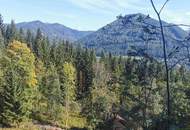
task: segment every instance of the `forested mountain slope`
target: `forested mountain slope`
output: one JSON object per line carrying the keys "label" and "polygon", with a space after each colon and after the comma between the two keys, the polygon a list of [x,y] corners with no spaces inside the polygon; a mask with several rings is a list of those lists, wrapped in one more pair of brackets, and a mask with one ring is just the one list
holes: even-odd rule
{"label": "forested mountain slope", "polygon": [[31,22],[24,22],[16,24],[17,28],[23,28],[25,30],[29,29],[33,32],[36,32],[38,28],[41,29],[42,32],[51,39],[62,39],[71,41],[75,41],[91,33],[91,31],[80,31],[73,29],[70,28],[60,24],[56,23],[50,24],[52,23],[44,23],[40,21],[33,21]]}
{"label": "forested mountain slope", "polygon": [[[64,41],[49,40],[39,28],[34,34],[30,32],[24,33],[22,29],[18,30],[13,20],[10,25],[5,26],[0,15],[0,128],[6,127],[11,128],[19,128],[15,130],[37,130],[36,126],[44,129],[48,128],[53,129],[58,127],[67,130],[108,130],[113,129],[113,125],[114,120],[118,120],[122,121],[127,129],[139,130],[140,129],[153,130],[157,129],[162,130],[166,130],[168,118],[174,128],[181,130],[188,130],[190,126],[190,71],[185,64],[170,69],[169,77],[171,97],[171,120],[167,116],[167,108],[166,73],[163,62],[151,56],[141,56],[139,59],[132,56],[116,56],[102,52],[98,60],[95,50],[75,46],[70,42],[63,40]],[[159,33],[148,28],[136,29],[132,26],[131,30],[135,30],[137,32],[129,33],[136,40],[140,39],[138,35],[142,34],[143,38],[147,36],[137,31],[142,31],[152,33],[153,41],[157,38],[157,43],[150,43],[153,45],[160,45],[159,38],[153,33]],[[170,34],[176,39],[182,39],[187,34],[175,33],[175,31],[168,30],[168,34]],[[111,48],[111,52],[115,49],[119,43],[115,42]],[[133,42],[136,47],[143,48],[139,46],[145,42],[139,41],[138,44]],[[122,24],[120,31],[124,30],[117,38],[127,30]],[[130,15],[129,19],[133,19],[140,15]],[[104,34],[108,34],[116,32],[112,30]],[[141,23],[143,18],[138,18]],[[118,21],[123,20],[121,16]],[[108,36],[108,40],[113,37]],[[173,44],[180,45],[177,42]],[[172,43],[168,43],[169,47]],[[132,49],[136,49],[133,45]],[[161,50],[159,47],[156,49]],[[179,28],[173,29],[178,30]]]}
{"label": "forested mountain slope", "polygon": [[[127,55],[131,50],[135,48],[138,49],[144,49],[150,54],[154,56],[158,57],[162,56],[162,44],[160,43],[160,39],[161,35],[159,29],[159,23],[156,19],[151,18],[147,15],[142,14],[138,13],[140,14],[132,14],[124,16],[118,16],[116,20],[109,24],[92,33],[81,39],[78,42],[82,43],[85,47],[89,48],[93,48],[99,53],[102,51],[110,52],[115,55]],[[169,27],[165,27],[165,32],[167,43],[168,48],[171,48],[175,46],[181,46],[178,40],[184,39],[187,35],[187,32],[180,28],[175,26],[169,26],[173,24],[171,24],[164,22],[163,21],[164,26],[168,26]]]}

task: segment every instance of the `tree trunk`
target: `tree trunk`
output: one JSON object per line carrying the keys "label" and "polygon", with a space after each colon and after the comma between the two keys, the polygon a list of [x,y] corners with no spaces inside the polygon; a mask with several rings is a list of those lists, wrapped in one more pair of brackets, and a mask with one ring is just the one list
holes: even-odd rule
{"label": "tree trunk", "polygon": [[170,98],[170,91],[169,76],[169,72],[167,60],[167,56],[166,43],[164,32],[162,21],[160,16],[160,12],[158,12],[154,4],[153,0],[150,0],[153,8],[157,15],[159,21],[160,27],[160,31],[161,33],[163,46],[164,60],[166,75],[166,81],[167,97],[167,129],[169,130],[170,128],[170,117],[171,113]]}

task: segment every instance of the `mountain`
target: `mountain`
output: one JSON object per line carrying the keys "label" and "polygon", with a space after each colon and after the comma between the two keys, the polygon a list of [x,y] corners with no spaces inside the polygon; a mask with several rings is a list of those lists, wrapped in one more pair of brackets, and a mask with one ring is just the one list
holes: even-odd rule
{"label": "mountain", "polygon": [[35,33],[38,28],[40,28],[43,33],[51,39],[63,39],[67,40],[72,41],[72,42],[82,38],[83,37],[91,33],[93,31],[80,31],[73,29],[70,28],[60,24],[56,23],[50,24],[52,23],[44,23],[40,21],[34,21],[30,22],[24,22],[16,24],[17,28],[23,28],[25,30],[29,29],[33,32]]}
{"label": "mountain", "polygon": [[[66,26],[56,23],[50,24],[52,23],[44,23],[40,21],[25,22],[19,23],[16,25],[18,28],[29,29],[35,33],[39,27],[45,35],[52,39],[63,39],[68,40],[72,42],[79,43],[85,47],[92,48],[96,50],[97,54],[99,54],[103,51],[110,52],[115,55],[140,55],[142,54],[135,54],[134,50],[140,52],[145,52],[153,56],[158,57],[163,57],[161,39],[161,34],[159,30],[159,22],[145,14],[137,13],[139,14],[131,14],[123,16],[118,16],[116,20],[94,32],[92,31],[80,31],[66,27]],[[178,27],[174,26],[168,26],[172,24],[163,21],[163,25],[165,26],[164,31],[166,37],[168,52],[172,51],[172,49],[176,47],[180,47],[181,45],[179,41],[185,38],[189,33]]]}
{"label": "mountain", "polygon": [[[116,20],[109,24],[90,34],[85,37],[84,37],[77,41],[86,47],[90,48],[94,48],[97,52],[97,53],[101,53],[102,51],[109,52],[110,52],[115,55],[125,55],[132,54],[134,49],[135,50],[140,50],[157,57],[162,57],[162,45],[160,41],[161,41],[161,34],[159,30],[159,22],[148,15],[140,14],[132,14],[124,16],[118,16]],[[164,31],[166,37],[168,52],[177,46],[181,46],[181,45],[178,41],[185,38],[187,36],[187,32],[180,28],[175,26],[167,26],[172,24],[170,24],[163,21],[163,25],[165,26]]]}

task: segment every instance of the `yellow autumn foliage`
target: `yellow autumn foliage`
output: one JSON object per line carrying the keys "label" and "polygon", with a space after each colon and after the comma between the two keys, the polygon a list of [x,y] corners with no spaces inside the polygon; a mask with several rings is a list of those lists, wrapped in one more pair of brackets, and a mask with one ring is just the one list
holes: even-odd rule
{"label": "yellow autumn foliage", "polygon": [[25,43],[22,43],[18,41],[12,41],[14,42],[10,43],[7,49],[7,56],[11,59],[11,63],[12,61],[17,69],[18,67],[18,70],[21,70],[21,75],[23,78],[26,84],[31,87],[35,86],[37,83],[36,75],[35,71],[35,67],[34,63],[35,61],[35,57],[33,53],[31,51],[27,46]]}
{"label": "yellow autumn foliage", "polygon": [[75,82],[76,74],[75,76],[76,71],[74,67],[71,63],[66,62],[65,64],[64,62],[63,69],[64,77],[66,82],[64,84],[67,95],[71,101],[73,99],[74,101],[75,97],[75,88],[76,90]]}

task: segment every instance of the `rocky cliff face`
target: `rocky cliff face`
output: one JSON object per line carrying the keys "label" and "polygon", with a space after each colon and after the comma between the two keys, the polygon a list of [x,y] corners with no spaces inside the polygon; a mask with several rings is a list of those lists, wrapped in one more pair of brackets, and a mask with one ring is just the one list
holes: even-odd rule
{"label": "rocky cliff face", "polygon": [[[162,57],[162,52],[161,35],[159,29],[159,22],[156,20],[146,15],[140,14],[132,14],[130,15],[123,16],[119,16],[116,18],[118,19],[113,22],[101,28],[97,31],[92,33],[81,39],[78,42],[82,43],[85,47],[92,48],[93,48],[99,53],[102,51],[111,52],[112,54],[119,55],[127,55],[133,51],[134,49],[143,50],[147,52],[147,53],[157,57]],[[173,48],[176,46],[181,46],[179,42],[177,42],[184,38],[187,36],[187,32],[182,29],[178,27],[172,26],[173,27],[168,27],[169,23],[163,22],[164,26],[168,26],[164,28],[165,37],[166,35],[167,47],[169,49]]]}

